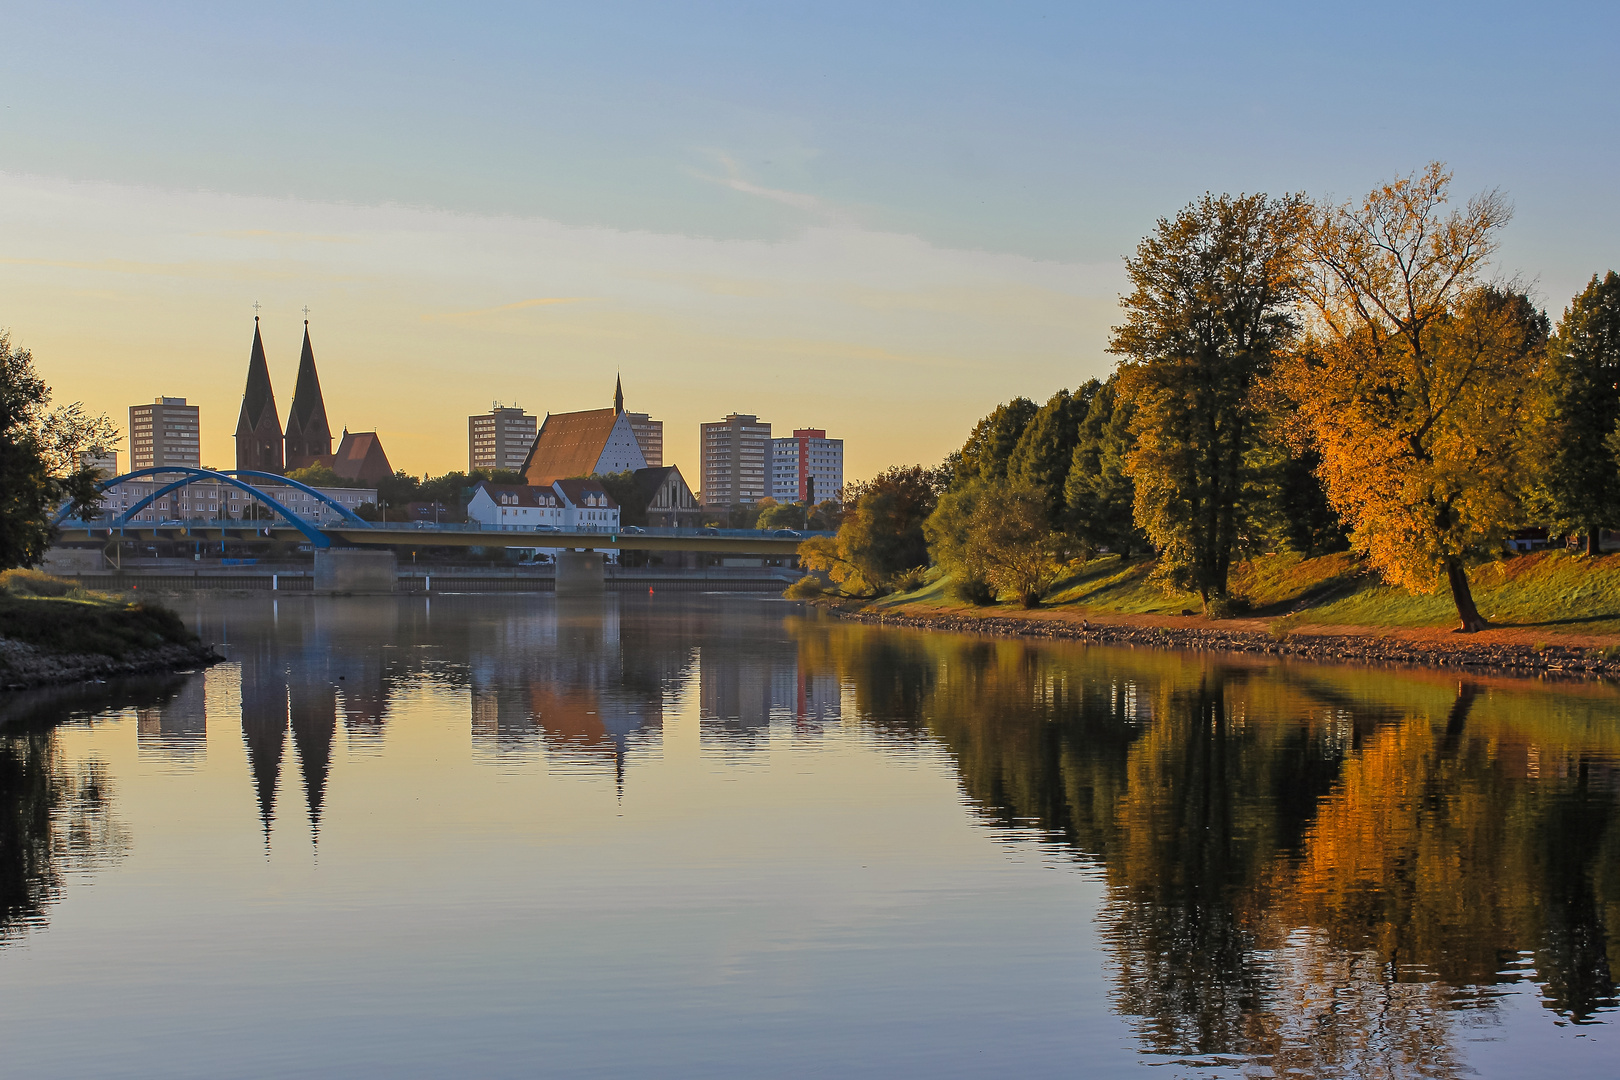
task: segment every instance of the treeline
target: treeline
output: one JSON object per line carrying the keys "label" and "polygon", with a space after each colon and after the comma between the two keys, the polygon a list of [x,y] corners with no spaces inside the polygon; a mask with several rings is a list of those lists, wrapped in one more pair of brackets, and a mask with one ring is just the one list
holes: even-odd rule
{"label": "treeline", "polygon": [[939,470],[893,468],[869,484],[835,540],[805,544],[803,559],[849,592],[867,595],[916,583],[930,562],[948,570],[959,598],[979,603],[1010,596],[1032,606],[1068,569],[1102,551],[1155,555],[1154,577],[1168,590],[1197,592],[1211,616],[1230,612],[1229,575],[1235,560],[1283,548],[1311,555],[1353,547],[1390,582],[1420,593],[1448,586],[1465,631],[1484,627],[1469,588],[1468,567],[1503,554],[1514,531],[1542,525],[1554,536],[1584,536],[1589,553],[1598,553],[1602,528],[1620,520],[1620,274],[1595,275],[1554,326],[1521,287],[1484,277],[1510,207],[1493,191],[1451,206],[1449,173],[1438,163],[1342,205],[1293,196],[1206,196],[1159,223],[1127,262],[1131,290],[1108,349],[1121,359],[1110,378],[1060,392],[1042,406],[1021,397],[995,409]]}

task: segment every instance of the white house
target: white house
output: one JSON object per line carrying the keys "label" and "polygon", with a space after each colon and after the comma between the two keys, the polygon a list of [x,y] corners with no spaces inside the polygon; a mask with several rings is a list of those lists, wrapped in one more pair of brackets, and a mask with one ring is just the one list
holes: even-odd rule
{"label": "white house", "polygon": [[566,532],[619,532],[621,508],[597,481],[586,478],[559,479],[546,486],[520,485],[503,485],[479,482],[467,507],[468,517],[486,527],[515,531],[533,530],[538,527],[551,527]]}

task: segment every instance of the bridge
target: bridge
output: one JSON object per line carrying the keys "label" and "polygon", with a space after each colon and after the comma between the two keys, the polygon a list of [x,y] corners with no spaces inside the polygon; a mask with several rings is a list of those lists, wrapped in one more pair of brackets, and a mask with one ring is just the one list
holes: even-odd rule
{"label": "bridge", "polygon": [[[680,551],[739,557],[787,558],[795,555],[803,538],[826,534],[786,530],[748,530],[705,528],[624,528],[602,531],[515,528],[474,523],[368,522],[317,489],[277,474],[246,470],[214,470],[190,467],[139,469],[99,483],[100,492],[131,480],[152,480],[154,490],[117,513],[105,511],[90,518],[72,518],[70,505],[60,507],[54,519],[60,542],[172,541],[202,543],[288,541],[305,544],[327,557],[316,561],[336,564],[347,550],[447,547],[550,548],[570,555],[601,550]],[[275,514],[271,519],[196,518],[143,521],[137,517],[162,496],[199,482],[228,484],[249,494]],[[296,490],[338,513],[338,522],[311,521],[265,487],[247,484],[246,477]],[[583,572],[590,577],[587,559],[558,557],[558,584]],[[600,559],[594,575],[600,579]]]}

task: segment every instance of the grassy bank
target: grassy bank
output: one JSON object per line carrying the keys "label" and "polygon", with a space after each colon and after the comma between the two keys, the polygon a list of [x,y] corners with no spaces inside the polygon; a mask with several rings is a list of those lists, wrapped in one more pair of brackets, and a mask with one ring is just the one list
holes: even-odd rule
{"label": "grassy bank", "polygon": [[[1239,565],[1231,576],[1238,617],[1224,622],[1281,633],[1307,632],[1314,627],[1341,633],[1352,628],[1445,632],[1456,624],[1456,613],[1447,591],[1419,597],[1386,585],[1350,553],[1310,559],[1279,553]],[[1497,627],[1488,633],[1537,639],[1610,639],[1620,643],[1620,553],[1594,559],[1561,551],[1519,555],[1473,569],[1470,576],[1479,610]],[[1049,590],[1044,607],[1049,616],[1161,624],[1203,620],[1197,595],[1167,595],[1148,580],[1152,563],[1104,556]],[[898,614],[1027,614],[1011,603],[976,609],[952,600],[942,579],[916,591],[883,598],[867,606],[868,611]]]}
{"label": "grassy bank", "polygon": [[196,646],[199,641],[174,612],[161,606],[88,592],[69,583],[37,572],[12,570],[0,575],[0,638],[27,645],[45,654],[95,656],[123,659],[135,653],[173,645]]}

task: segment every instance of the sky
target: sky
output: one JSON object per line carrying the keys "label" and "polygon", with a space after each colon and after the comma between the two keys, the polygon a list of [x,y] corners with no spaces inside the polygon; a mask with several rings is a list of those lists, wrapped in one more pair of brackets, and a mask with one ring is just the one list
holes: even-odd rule
{"label": "sky", "polygon": [[499,400],[539,414],[607,406],[620,373],[628,407],[665,420],[666,458],[696,482],[699,422],[753,412],[782,432],[817,426],[846,441],[846,476],[862,479],[891,464],[939,462],[995,404],[1021,394],[1038,400],[1113,369],[1106,345],[1124,286],[1123,260],[1156,222],[1205,192],[1295,192],[1343,200],[1436,159],[1450,164],[1458,196],[1498,187],[1515,206],[1494,273],[1525,285],[1555,316],[1590,275],[1620,263],[1620,96],[1613,92],[1620,10],[1612,5],[1391,4],[1386,5],[871,3],[358,5],[0,3],[8,75],[0,84],[0,320],[57,393],[126,424],[128,406],[166,394],[201,404],[204,463],[229,466],[257,303],[281,413],[290,403],[305,307],[333,427],[379,431],[395,467],[434,474],[467,466],[467,417]]}

